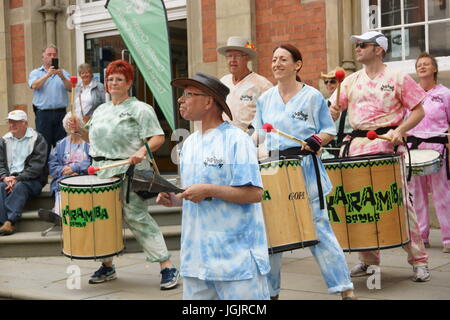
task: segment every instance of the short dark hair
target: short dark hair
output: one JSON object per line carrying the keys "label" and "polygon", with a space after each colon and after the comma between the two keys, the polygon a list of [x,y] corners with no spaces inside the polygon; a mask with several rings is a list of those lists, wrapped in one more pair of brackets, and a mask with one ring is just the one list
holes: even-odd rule
{"label": "short dark hair", "polygon": [[434,79],[437,83],[438,68],[438,64],[437,61],[435,57],[426,52],[422,52],[418,57],[416,60],[415,65],[416,71],[417,69],[417,65],[418,61],[422,58],[427,58],[431,59],[432,65],[436,68],[436,72],[434,74]]}

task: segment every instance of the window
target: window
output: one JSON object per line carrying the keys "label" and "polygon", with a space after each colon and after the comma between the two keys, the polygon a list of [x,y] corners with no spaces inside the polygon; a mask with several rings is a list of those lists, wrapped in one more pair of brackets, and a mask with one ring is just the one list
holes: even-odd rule
{"label": "window", "polygon": [[450,56],[450,0],[363,0],[362,10],[363,28],[363,32],[371,30],[380,31],[388,37],[389,43],[389,49],[385,58],[385,62],[399,62],[411,60],[415,60],[421,52],[426,51],[436,57],[445,57]]}

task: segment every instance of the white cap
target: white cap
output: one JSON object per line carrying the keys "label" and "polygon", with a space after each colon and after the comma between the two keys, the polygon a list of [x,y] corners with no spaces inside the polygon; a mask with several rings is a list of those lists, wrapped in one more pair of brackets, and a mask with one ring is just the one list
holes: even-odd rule
{"label": "white cap", "polygon": [[357,41],[368,42],[376,43],[381,46],[384,50],[386,53],[388,49],[388,38],[381,33],[376,31],[370,31],[360,35],[354,35],[350,38],[352,42],[352,43],[356,43]]}
{"label": "white cap", "polygon": [[20,110],[14,110],[10,112],[9,111],[7,118],[5,119],[9,120],[22,121],[27,121],[27,115],[24,111]]}

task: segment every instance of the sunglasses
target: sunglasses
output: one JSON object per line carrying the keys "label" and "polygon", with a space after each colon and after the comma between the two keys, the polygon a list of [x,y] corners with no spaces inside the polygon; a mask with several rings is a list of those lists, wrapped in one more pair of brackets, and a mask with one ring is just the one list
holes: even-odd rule
{"label": "sunglasses", "polygon": [[379,46],[379,45],[375,43],[362,42],[360,43],[356,43],[355,46],[357,48],[365,49],[366,47],[371,45],[374,46]]}
{"label": "sunglasses", "polygon": [[335,79],[331,79],[329,80],[324,80],[324,82],[326,85],[329,84],[335,84],[336,82],[336,80]]}

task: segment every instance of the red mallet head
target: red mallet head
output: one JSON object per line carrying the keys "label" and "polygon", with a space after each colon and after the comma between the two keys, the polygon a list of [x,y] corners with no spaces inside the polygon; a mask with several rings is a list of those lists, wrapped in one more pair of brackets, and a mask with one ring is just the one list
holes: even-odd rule
{"label": "red mallet head", "polygon": [[335,75],[336,80],[340,83],[343,81],[346,75],[344,70],[338,69],[340,70],[336,70]]}
{"label": "red mallet head", "polygon": [[93,175],[98,171],[100,170],[97,168],[95,168],[91,166],[89,166],[87,172],[88,170],[88,174],[91,175]]}
{"label": "red mallet head", "polygon": [[272,132],[270,131],[274,130],[274,127],[269,123],[265,123],[262,128],[263,130],[267,132]]}
{"label": "red mallet head", "polygon": [[372,131],[368,131],[366,135],[368,139],[373,140],[378,138],[378,134],[374,131],[370,130]]}
{"label": "red mallet head", "polygon": [[76,85],[78,80],[77,76],[70,76],[70,81],[72,84],[72,88],[75,88]]}

